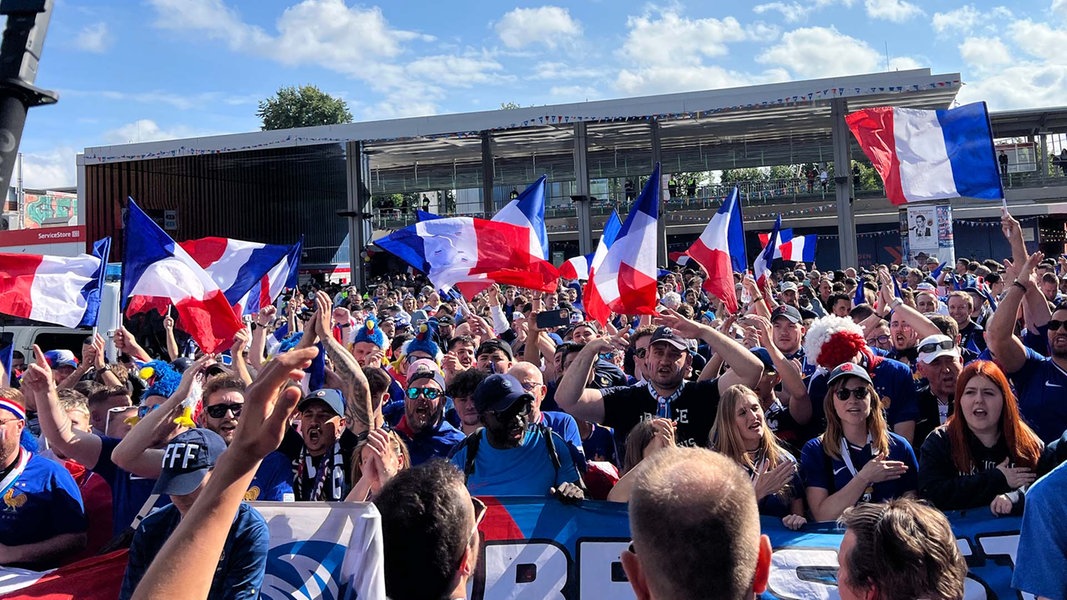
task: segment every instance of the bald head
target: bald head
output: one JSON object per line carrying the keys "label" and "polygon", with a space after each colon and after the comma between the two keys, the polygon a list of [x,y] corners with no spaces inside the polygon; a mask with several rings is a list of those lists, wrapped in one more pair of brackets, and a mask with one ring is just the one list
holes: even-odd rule
{"label": "bald head", "polygon": [[533,395],[534,399],[533,406],[533,418],[531,422],[535,423],[540,422],[540,406],[547,393],[547,389],[544,384],[543,374],[537,366],[529,362],[520,361],[513,364],[508,373],[517,379],[529,393]]}
{"label": "bald head", "polygon": [[[725,456],[703,449],[674,447],[657,452],[641,462],[636,469],[634,488],[629,505],[629,515],[637,565],[632,560],[624,561],[628,574],[633,567],[640,571],[631,581],[638,579],[655,599],[718,598],[752,598],[754,581],[764,581],[765,569],[761,559],[761,540],[758,510],[753,486],[738,465]],[[760,562],[760,577],[755,576]],[[722,565],[710,570],[707,565]],[[765,554],[769,562],[769,545]],[[683,538],[687,544],[677,544]]]}

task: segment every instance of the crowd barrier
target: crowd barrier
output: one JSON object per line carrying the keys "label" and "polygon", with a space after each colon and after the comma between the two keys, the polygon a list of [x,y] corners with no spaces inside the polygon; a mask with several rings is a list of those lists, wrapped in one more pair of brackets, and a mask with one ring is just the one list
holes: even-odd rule
{"label": "crowd barrier", "polygon": [[[618,558],[630,541],[626,506],[589,500],[576,507],[540,498],[488,498],[488,512],[481,527],[484,542],[477,572],[468,590],[473,600],[534,599],[625,599],[634,597]],[[268,600],[287,598],[336,600],[384,598],[379,513],[369,504],[300,504],[254,503],[267,519],[272,538],[267,571],[261,597]],[[777,519],[762,519],[763,531],[771,538],[774,551],[769,589],[762,600],[836,599],[837,550],[843,533],[831,524],[814,524],[795,532],[784,528]],[[966,600],[1026,598],[1010,588],[1021,520],[1017,517],[996,518],[983,509],[948,515],[970,568],[965,591]],[[126,559],[122,552],[74,564],[49,574],[0,568],[0,598],[39,598],[115,599]]]}

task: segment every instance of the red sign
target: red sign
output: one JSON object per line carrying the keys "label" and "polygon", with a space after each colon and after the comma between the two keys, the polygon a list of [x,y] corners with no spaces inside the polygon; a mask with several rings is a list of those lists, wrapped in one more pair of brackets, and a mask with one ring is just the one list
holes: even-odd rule
{"label": "red sign", "polygon": [[85,244],[86,226],[65,226],[63,227],[48,227],[33,229],[16,230],[0,232],[0,247],[9,247],[71,242]]}

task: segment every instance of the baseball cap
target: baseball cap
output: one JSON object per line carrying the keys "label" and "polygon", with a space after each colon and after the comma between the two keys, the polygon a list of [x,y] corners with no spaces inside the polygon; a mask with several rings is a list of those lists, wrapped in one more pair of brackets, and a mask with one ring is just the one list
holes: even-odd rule
{"label": "baseball cap", "polygon": [[423,310],[413,310],[410,316],[410,320],[412,327],[416,328],[422,323],[428,320],[427,313]]}
{"label": "baseball cap", "polygon": [[442,326],[447,325],[454,325],[455,321],[453,317],[449,315],[442,315],[438,317],[437,316],[438,324]]}
{"label": "baseball cap", "polygon": [[776,370],[768,350],[763,347],[754,347],[749,350],[760,360],[763,365],[765,372],[775,372]]}
{"label": "baseball cap", "polygon": [[687,351],[691,348],[688,340],[676,334],[672,328],[665,326],[661,326],[656,328],[652,335],[649,345],[655,344],[661,342],[667,343],[679,350],[683,350]]}
{"label": "baseball cap", "polygon": [[791,281],[787,281],[781,285],[780,290],[782,292],[790,291],[794,291],[794,292],[798,291],[798,287],[796,283]]}
{"label": "baseball cap", "polygon": [[442,390],[446,389],[444,377],[441,371],[435,362],[429,359],[418,359],[410,365],[406,374],[408,386],[412,385],[417,381],[424,379],[432,379],[439,385]]}
{"label": "baseball cap", "polygon": [[777,317],[784,317],[794,324],[802,322],[802,317],[799,310],[794,306],[782,304],[776,307],[771,313],[771,319],[772,323]]}
{"label": "baseball cap", "polygon": [[940,264],[939,259],[935,256],[930,256],[926,259],[926,263],[935,265]]}
{"label": "baseball cap", "polygon": [[345,413],[345,404],[343,396],[339,390],[327,388],[322,388],[309,394],[297,405],[297,411],[304,411],[310,402],[317,400],[323,402],[337,415],[343,417]]}
{"label": "baseball cap", "polygon": [[491,374],[477,386],[473,394],[473,400],[476,410],[480,413],[491,410],[496,411],[504,411],[522,399],[533,400],[533,396],[523,388],[521,383],[512,375],[504,373]]}
{"label": "baseball cap", "polygon": [[917,359],[925,364],[930,364],[936,359],[942,356],[949,356],[960,357],[958,350],[953,339],[945,335],[939,334],[935,334],[922,339],[918,345],[918,355]]}
{"label": "baseball cap", "polygon": [[44,353],[44,357],[51,368],[66,367],[70,367],[77,368],[78,364],[78,360],[75,356],[72,351],[65,349],[56,349]]}
{"label": "baseball cap", "polygon": [[916,286],[916,290],[919,291],[931,292],[936,290],[935,285],[925,281],[920,283]]}
{"label": "baseball cap", "polygon": [[856,377],[861,379],[868,383],[873,385],[873,382],[866,370],[863,367],[853,363],[843,363],[832,370],[827,381],[827,385],[831,384],[836,380],[846,377]]}
{"label": "baseball cap", "polygon": [[497,350],[501,351],[510,359],[514,359],[510,345],[504,343],[498,339],[490,339],[481,343],[476,350],[475,356],[480,356],[484,354],[489,354]]}
{"label": "baseball cap", "polygon": [[163,457],[162,470],[153,490],[153,494],[182,495],[190,494],[202,484],[207,472],[211,470],[227,447],[222,437],[213,431],[202,428],[193,428],[175,437],[166,446]]}

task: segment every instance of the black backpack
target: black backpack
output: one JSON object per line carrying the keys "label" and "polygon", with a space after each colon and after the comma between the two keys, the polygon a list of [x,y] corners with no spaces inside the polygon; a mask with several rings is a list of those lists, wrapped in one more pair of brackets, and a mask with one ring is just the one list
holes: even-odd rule
{"label": "black backpack", "polygon": [[[475,460],[480,444],[482,429],[479,429],[459,443],[452,453],[453,456],[459,453],[463,448],[467,449],[463,470],[465,485],[475,470]],[[552,439],[553,431],[548,427],[540,423],[532,426],[538,430],[545,439],[549,457],[557,474],[561,466],[561,462]]]}

